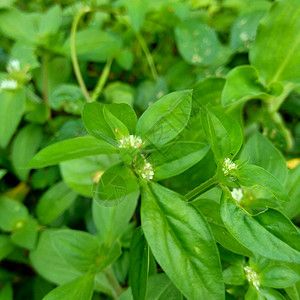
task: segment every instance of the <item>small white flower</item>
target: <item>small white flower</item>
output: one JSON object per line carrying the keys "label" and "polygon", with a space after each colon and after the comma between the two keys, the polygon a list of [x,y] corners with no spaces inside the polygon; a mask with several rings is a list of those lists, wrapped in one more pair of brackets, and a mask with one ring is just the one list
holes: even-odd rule
{"label": "small white flower", "polygon": [[238,165],[237,165],[233,162],[232,161],[230,158],[226,158],[223,163],[222,166],[222,170],[225,176],[227,176],[228,175],[230,170],[237,169]]}
{"label": "small white flower", "polygon": [[10,90],[14,90],[18,88],[18,82],[16,80],[12,79],[5,79],[0,82],[0,90],[3,89]]}
{"label": "small white flower", "polygon": [[143,179],[147,180],[148,181],[153,179],[154,173],[152,165],[147,160],[144,155],[141,155],[144,161],[144,163],[141,168],[140,167],[137,171]]}
{"label": "small white flower", "polygon": [[260,285],[259,276],[256,272],[252,267],[247,266],[245,267],[244,268],[245,276],[248,282],[252,283],[253,286],[258,290]]}
{"label": "small white flower", "polygon": [[240,202],[242,200],[243,196],[243,192],[241,188],[237,189],[238,188],[233,188],[233,189],[231,193],[232,196],[234,200],[237,200],[235,201]]}
{"label": "small white flower", "polygon": [[7,70],[9,73],[20,72],[21,70],[20,63],[18,59],[14,59],[10,61],[9,62],[7,66]]}
{"label": "small white flower", "polygon": [[141,138],[137,136],[133,135],[128,135],[130,136],[125,136],[120,139],[119,142],[119,148],[133,148],[137,149],[137,148],[141,147],[142,143],[143,143]]}

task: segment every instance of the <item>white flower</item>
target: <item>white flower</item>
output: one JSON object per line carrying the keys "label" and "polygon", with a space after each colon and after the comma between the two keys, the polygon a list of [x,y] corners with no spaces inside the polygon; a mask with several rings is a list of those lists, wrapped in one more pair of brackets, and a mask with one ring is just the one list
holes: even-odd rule
{"label": "white flower", "polygon": [[18,59],[14,59],[10,61],[9,62],[7,66],[7,70],[9,73],[20,72],[21,70],[20,63]]}
{"label": "white flower", "polygon": [[133,135],[128,135],[130,136],[125,136],[120,139],[119,142],[119,148],[137,148],[141,147],[142,143],[143,143],[141,138],[137,136]]}
{"label": "white flower", "polygon": [[18,88],[18,82],[16,80],[12,79],[5,79],[0,82],[0,90],[3,89],[10,90],[14,90]]}
{"label": "white flower", "polygon": [[222,170],[225,176],[227,176],[228,175],[230,170],[237,169],[238,165],[237,165],[233,162],[232,161],[230,158],[226,158],[223,163],[222,166]]}
{"label": "white flower", "polygon": [[152,165],[147,160],[144,156],[145,155],[141,155],[144,161],[144,163],[141,168],[140,167],[137,171],[143,179],[147,180],[148,181],[153,179],[154,173]]}
{"label": "white flower", "polygon": [[239,202],[241,201],[243,197],[243,193],[241,188],[237,189],[238,188],[233,188],[232,192],[231,193],[232,196],[234,200],[237,200],[235,201]]}
{"label": "white flower", "polygon": [[245,276],[248,282],[252,283],[253,286],[258,290],[260,285],[259,276],[256,272],[252,267],[247,266],[245,267],[244,268]]}

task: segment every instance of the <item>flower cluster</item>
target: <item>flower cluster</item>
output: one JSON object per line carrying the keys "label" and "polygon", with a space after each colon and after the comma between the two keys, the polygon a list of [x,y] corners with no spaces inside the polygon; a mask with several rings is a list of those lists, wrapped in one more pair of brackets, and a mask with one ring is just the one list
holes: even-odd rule
{"label": "flower cluster", "polygon": [[232,192],[231,193],[233,199],[239,203],[240,203],[243,197],[243,192],[241,188],[237,189],[238,188],[233,188]]}
{"label": "flower cluster", "polygon": [[3,79],[0,83],[0,90],[4,89],[7,90],[14,90],[18,88],[18,82],[16,80],[12,79]]}
{"label": "flower cluster", "polygon": [[10,73],[21,72],[21,68],[19,60],[15,59],[11,60],[8,64],[6,68],[9,74]]}
{"label": "flower cluster", "polygon": [[130,136],[123,136],[119,141],[119,148],[134,148],[136,149],[142,146],[142,142],[143,143],[141,138],[137,136],[133,135],[128,135]]}
{"label": "flower cluster", "polygon": [[147,160],[144,155],[141,155],[144,161],[143,165],[137,170],[137,171],[142,178],[148,181],[153,179],[154,173],[152,165]]}
{"label": "flower cluster", "polygon": [[252,283],[253,286],[258,290],[260,285],[259,276],[256,272],[252,267],[247,266],[245,267],[244,268],[245,276],[248,282]]}
{"label": "flower cluster", "polygon": [[229,174],[230,170],[237,169],[238,165],[237,165],[233,162],[232,161],[230,158],[226,158],[223,163],[222,166],[222,170],[225,176],[227,176]]}

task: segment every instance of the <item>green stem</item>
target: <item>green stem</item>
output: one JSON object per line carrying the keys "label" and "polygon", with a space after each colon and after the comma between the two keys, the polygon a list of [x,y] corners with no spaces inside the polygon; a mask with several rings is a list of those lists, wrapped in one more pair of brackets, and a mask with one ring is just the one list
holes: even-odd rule
{"label": "green stem", "polygon": [[153,58],[145,41],[141,34],[138,32],[136,32],[136,36],[141,47],[145,55],[151,71],[153,77],[155,81],[157,80],[158,76],[156,68],[154,62]]}
{"label": "green stem", "polygon": [[51,110],[49,104],[49,89],[48,80],[49,62],[49,58],[47,54],[44,54],[42,57],[42,78],[43,90],[42,97],[47,109],[48,119],[51,119]]}
{"label": "green stem", "polygon": [[218,184],[218,182],[216,178],[216,176],[214,176],[198,186],[191,191],[186,194],[185,197],[186,198],[188,202],[190,202],[194,201],[196,197],[204,193],[210,189]]}
{"label": "green stem", "polygon": [[113,59],[112,57],[110,58],[109,58],[105,66],[99,79],[95,89],[92,95],[92,101],[96,101],[101,93],[106,82],[109,74]]}
{"label": "green stem", "polygon": [[76,33],[78,25],[79,22],[82,16],[87,13],[90,12],[90,8],[86,7],[83,7],[78,13],[75,17],[72,24],[71,33],[71,54],[72,62],[75,74],[80,87],[87,101],[87,102],[91,102],[91,100],[87,89],[82,76],[79,65],[76,52]]}
{"label": "green stem", "polygon": [[108,267],[105,272],[106,277],[109,282],[112,289],[114,293],[113,298],[116,300],[118,299],[120,295],[124,292],[117,279],[116,278],[114,273],[111,267]]}

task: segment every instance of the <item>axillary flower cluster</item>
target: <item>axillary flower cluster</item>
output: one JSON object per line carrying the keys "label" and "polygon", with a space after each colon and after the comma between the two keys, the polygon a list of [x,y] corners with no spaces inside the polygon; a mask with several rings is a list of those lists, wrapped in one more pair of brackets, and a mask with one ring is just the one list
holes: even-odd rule
{"label": "axillary flower cluster", "polygon": [[[154,175],[154,171],[152,166],[151,164],[146,158],[143,154],[139,154],[142,160],[142,163],[138,164],[138,167],[135,163],[134,165],[136,173],[143,179],[147,181],[152,180]],[[132,149],[137,149],[141,147],[143,144],[143,142],[141,138],[137,136],[133,135],[128,135],[130,136],[123,136],[118,142],[119,149],[120,148]]]}
{"label": "axillary flower cluster", "polygon": [[250,283],[258,290],[260,285],[259,276],[253,268],[249,266],[245,266],[247,267],[244,267],[245,276],[248,282]]}
{"label": "axillary flower cluster", "polygon": [[239,168],[238,167],[238,165],[233,162],[230,158],[225,158],[222,165],[222,170],[225,176],[227,176],[229,174],[231,170]]}

